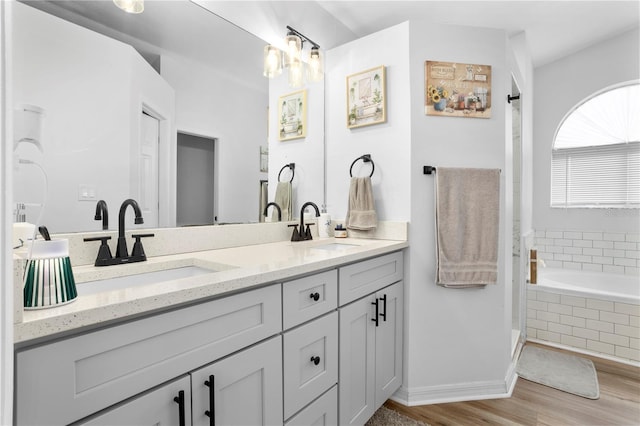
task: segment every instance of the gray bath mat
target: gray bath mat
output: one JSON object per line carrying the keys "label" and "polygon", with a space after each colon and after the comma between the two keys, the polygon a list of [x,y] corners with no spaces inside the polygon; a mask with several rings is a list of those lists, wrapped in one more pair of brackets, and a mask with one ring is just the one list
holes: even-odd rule
{"label": "gray bath mat", "polygon": [[364,426],[428,426],[427,424],[410,418],[394,410],[389,409],[382,405],[374,414]]}
{"label": "gray bath mat", "polygon": [[526,345],[523,350],[518,361],[516,371],[519,376],[527,380],[542,384],[560,390],[591,399],[599,399],[599,387],[596,370],[591,360],[533,346]]}

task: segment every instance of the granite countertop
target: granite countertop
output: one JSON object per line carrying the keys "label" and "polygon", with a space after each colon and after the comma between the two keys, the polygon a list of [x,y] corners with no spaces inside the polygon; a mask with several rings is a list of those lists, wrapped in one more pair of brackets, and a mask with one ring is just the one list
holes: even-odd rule
{"label": "granite countertop", "polygon": [[[145,262],[104,267],[84,266],[74,267],[74,273],[79,295],[74,301],[66,305],[45,309],[24,311],[23,321],[14,325],[14,343],[35,342],[47,337],[62,336],[108,324],[197,302],[225,296],[303,275],[399,250],[408,247],[408,241],[350,238],[342,239],[326,238],[302,242],[285,241],[163,256],[151,257]],[[143,273],[182,266],[197,266],[214,271],[191,277],[94,293],[82,290],[83,284],[91,281]],[[334,246],[334,250],[316,248],[338,243],[343,246]]]}

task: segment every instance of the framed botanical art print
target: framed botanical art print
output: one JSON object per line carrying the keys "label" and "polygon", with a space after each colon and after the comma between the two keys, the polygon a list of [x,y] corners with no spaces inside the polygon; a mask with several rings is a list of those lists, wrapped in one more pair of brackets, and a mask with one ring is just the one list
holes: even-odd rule
{"label": "framed botanical art print", "polygon": [[375,124],[384,123],[386,120],[386,107],[385,66],[380,66],[347,76],[346,82],[347,86],[347,128],[355,128]]}
{"label": "framed botanical art print", "polygon": [[306,121],[307,103],[306,90],[296,91],[279,97],[278,117],[279,121],[278,128],[279,140],[283,141],[307,137],[306,136],[307,125]]}
{"label": "framed botanical art print", "polygon": [[487,65],[432,61],[425,61],[425,115],[478,118],[491,118],[491,66]]}

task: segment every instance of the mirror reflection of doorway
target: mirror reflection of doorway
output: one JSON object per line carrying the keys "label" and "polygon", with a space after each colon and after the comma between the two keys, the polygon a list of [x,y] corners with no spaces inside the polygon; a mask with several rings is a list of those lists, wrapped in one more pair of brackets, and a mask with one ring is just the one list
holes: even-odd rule
{"label": "mirror reflection of doorway", "polygon": [[214,151],[215,139],[186,134],[177,133],[177,203],[176,220],[177,226],[210,225],[215,223],[214,203],[215,195]]}

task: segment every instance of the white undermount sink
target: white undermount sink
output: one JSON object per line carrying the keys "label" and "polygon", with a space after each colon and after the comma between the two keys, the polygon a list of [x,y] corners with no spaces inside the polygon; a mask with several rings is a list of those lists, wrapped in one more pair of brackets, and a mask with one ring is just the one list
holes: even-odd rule
{"label": "white undermount sink", "polygon": [[212,273],[218,271],[218,269],[205,267],[194,265],[184,265],[166,269],[128,275],[83,282],[75,284],[79,295],[86,295],[134,287],[160,283],[185,278],[195,277],[200,275]]}
{"label": "white undermount sink", "polygon": [[358,245],[356,244],[340,243],[331,243],[327,244],[314,247],[312,247],[313,249],[328,250],[332,251],[341,250],[345,250],[354,247],[358,247]]}

